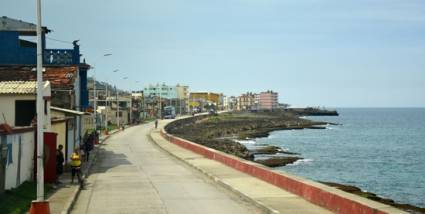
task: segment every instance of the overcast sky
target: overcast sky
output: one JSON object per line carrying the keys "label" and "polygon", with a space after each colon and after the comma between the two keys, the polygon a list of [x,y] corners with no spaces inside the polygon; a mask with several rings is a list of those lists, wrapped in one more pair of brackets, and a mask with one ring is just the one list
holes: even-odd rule
{"label": "overcast sky", "polygon": [[[425,107],[425,1],[420,0],[221,0],[43,0],[43,24],[54,31],[48,37],[65,41],[80,39],[82,54],[89,64],[96,65],[96,78],[116,84],[123,89],[141,89],[150,83],[185,84],[193,91],[213,91],[235,96],[247,91],[262,91],[270,89],[279,92],[280,101],[298,106],[306,105],[336,107]],[[0,0],[0,15],[35,23],[35,0]],[[48,48],[72,48],[71,44],[48,40]],[[113,53],[107,57],[101,57],[106,53]],[[119,68],[117,73],[111,72]]]}

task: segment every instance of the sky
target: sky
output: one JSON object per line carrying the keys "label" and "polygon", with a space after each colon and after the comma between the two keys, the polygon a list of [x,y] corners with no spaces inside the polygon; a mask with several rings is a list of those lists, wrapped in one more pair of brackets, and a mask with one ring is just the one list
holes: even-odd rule
{"label": "sky", "polygon": [[[220,0],[71,0],[42,0],[43,25],[54,31],[48,35],[47,48],[72,48],[71,44],[54,40],[69,41],[80,39],[82,57],[96,69],[90,73],[100,80],[109,82],[127,90],[142,90],[146,85],[159,83],[188,85],[191,91],[207,91],[220,92],[226,95],[237,95],[249,91],[257,92],[273,90],[279,93],[279,101],[297,106],[358,107],[425,107],[425,1],[421,0]],[[0,15],[36,23],[35,0],[0,0]],[[108,53],[113,55],[104,57]]]}

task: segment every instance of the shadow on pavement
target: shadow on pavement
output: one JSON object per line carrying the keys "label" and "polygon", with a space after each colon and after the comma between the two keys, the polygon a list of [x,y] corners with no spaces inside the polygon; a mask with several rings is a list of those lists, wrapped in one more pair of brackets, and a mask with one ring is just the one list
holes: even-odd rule
{"label": "shadow on pavement", "polygon": [[119,166],[130,165],[132,163],[127,160],[127,156],[122,153],[117,153],[113,151],[107,150],[103,148],[104,146],[102,145],[97,148],[98,149],[96,157],[96,161],[94,162],[89,174],[94,173],[102,173],[108,171],[108,170]]}

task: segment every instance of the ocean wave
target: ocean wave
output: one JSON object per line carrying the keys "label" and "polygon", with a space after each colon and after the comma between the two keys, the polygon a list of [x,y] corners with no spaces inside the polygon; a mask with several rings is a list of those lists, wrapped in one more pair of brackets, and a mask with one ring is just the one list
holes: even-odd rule
{"label": "ocean wave", "polygon": [[254,140],[234,140],[237,142],[243,144],[256,144],[256,141]]}
{"label": "ocean wave", "polygon": [[293,163],[288,165],[298,166],[297,165],[311,164],[312,161],[313,163],[313,159],[301,159],[296,161]]}

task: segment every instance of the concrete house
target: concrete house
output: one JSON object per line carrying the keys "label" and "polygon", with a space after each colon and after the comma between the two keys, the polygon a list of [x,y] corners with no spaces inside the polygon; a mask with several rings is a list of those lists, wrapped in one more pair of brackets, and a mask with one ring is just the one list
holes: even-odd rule
{"label": "concrete house", "polygon": [[[0,81],[0,123],[6,123],[13,127],[31,126],[34,121],[36,114],[36,81]],[[46,107],[49,108],[50,104],[50,82],[44,82],[44,98],[47,105]],[[48,120],[46,120],[45,128],[49,130],[50,126],[48,123]],[[50,118],[50,111],[46,111],[46,116]]]}
{"label": "concrete house", "polygon": [[[17,187],[24,182],[33,179],[35,139],[35,130],[32,124],[34,120],[36,112],[36,81],[10,81],[8,82],[0,82],[0,142],[0,171],[0,192]],[[50,105],[50,82],[45,82],[43,90],[46,108],[45,113],[46,118],[50,118],[50,110],[48,109]],[[47,130],[51,129],[50,119],[45,120],[44,128]]]}

